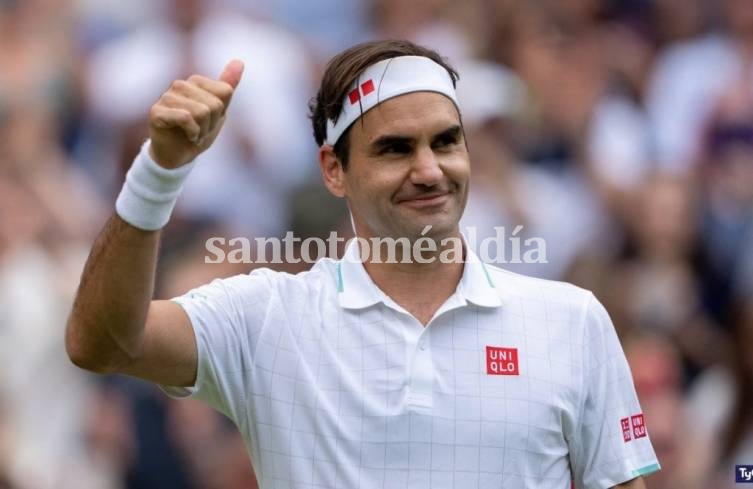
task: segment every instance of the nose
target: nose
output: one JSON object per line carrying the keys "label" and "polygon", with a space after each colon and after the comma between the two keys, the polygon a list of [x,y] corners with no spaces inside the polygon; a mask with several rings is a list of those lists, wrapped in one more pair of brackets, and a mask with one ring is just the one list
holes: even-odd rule
{"label": "nose", "polygon": [[413,184],[432,187],[440,183],[443,177],[443,173],[437,156],[431,148],[422,148],[416,151],[410,174],[410,179]]}

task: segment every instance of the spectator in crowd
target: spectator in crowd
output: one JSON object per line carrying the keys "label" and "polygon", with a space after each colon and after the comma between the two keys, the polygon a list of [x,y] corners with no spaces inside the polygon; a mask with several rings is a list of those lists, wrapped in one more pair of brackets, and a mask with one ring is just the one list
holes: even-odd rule
{"label": "spectator in crowd", "polygon": [[722,23],[720,27],[704,35],[695,37],[670,45],[659,55],[652,73],[646,106],[657,153],[657,163],[666,171],[686,174],[694,170],[702,153],[705,127],[722,98],[745,84],[745,80],[750,80],[753,57],[753,4],[746,0],[723,0],[717,4]]}
{"label": "spectator in crowd", "polygon": [[[299,108],[306,103],[311,69],[304,45],[280,26],[242,16],[230,10],[215,7],[205,0],[171,0],[163,15],[136,31],[103,46],[92,55],[87,75],[88,103],[97,128],[103,126],[116,130],[114,143],[95,153],[117,155],[117,162],[124,171],[132,155],[145,138],[143,131],[143,114],[171,81],[189,73],[219,71],[221,60],[233,57],[249,60],[250,68],[257,76],[239,91],[229,114],[228,126],[210,153],[201,158],[213,162],[209,165],[199,165],[197,182],[186,186],[179,210],[185,218],[210,219],[223,223],[234,232],[252,236],[275,236],[283,234],[288,190],[305,179],[314,169],[314,164],[305,159],[311,144],[305,118],[299,117]],[[100,144],[108,139],[100,137],[92,143]],[[263,209],[263,212],[248,212],[248,209]],[[287,141],[279,144],[282,133]],[[144,66],[144,59],[149,59],[148,68]],[[118,171],[116,181],[124,174]]]}

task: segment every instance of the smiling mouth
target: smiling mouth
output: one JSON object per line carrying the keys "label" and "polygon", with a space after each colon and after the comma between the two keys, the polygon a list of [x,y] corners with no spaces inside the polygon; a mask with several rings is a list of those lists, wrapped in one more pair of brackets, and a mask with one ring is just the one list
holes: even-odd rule
{"label": "smiling mouth", "polygon": [[450,193],[443,193],[441,194],[430,195],[424,196],[418,196],[414,198],[406,199],[399,202],[399,204],[403,204],[412,207],[422,208],[429,207],[438,206],[443,204],[449,199]]}

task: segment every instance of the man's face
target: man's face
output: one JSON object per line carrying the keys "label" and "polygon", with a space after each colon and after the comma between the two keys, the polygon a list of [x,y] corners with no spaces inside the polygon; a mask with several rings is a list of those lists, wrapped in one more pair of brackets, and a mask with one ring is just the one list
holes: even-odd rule
{"label": "man's face", "polygon": [[345,194],[354,219],[358,235],[367,239],[371,237],[406,237],[411,241],[419,238],[426,225],[433,226],[427,235],[436,239],[457,234],[459,221],[467,200],[470,164],[459,115],[452,101],[440,94],[429,92],[415,92],[393,98],[373,108],[351,126],[350,133],[350,150],[348,168],[343,177]]}

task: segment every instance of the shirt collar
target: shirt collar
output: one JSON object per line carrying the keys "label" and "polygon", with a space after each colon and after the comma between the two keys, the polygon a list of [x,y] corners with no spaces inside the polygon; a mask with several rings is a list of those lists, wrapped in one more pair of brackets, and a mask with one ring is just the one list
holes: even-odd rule
{"label": "shirt collar", "polygon": [[365,308],[382,301],[382,293],[368,274],[361,261],[357,239],[352,239],[347,245],[342,259],[336,263],[338,299],[341,306],[347,309],[356,309]]}
{"label": "shirt collar", "polygon": [[502,305],[502,300],[500,294],[489,272],[488,268],[468,246],[464,236],[463,237],[466,253],[466,261],[460,283],[457,290],[463,295],[465,299],[477,305],[485,307],[498,307]]}
{"label": "shirt collar", "polygon": [[[338,298],[340,306],[347,309],[359,309],[368,307],[380,302],[386,303],[389,299],[376,285],[368,274],[361,261],[357,240],[353,239],[348,243],[342,260],[337,262],[336,266]],[[499,291],[496,287],[487,267],[468,246],[464,235],[463,240],[466,256],[462,277],[454,294],[465,300],[482,307],[500,307],[502,303]]]}

